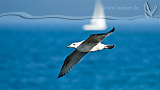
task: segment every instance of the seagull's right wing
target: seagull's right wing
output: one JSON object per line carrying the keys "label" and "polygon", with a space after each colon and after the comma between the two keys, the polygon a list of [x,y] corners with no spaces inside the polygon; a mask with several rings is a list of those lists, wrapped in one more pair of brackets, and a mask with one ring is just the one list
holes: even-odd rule
{"label": "seagull's right wing", "polygon": [[153,15],[158,8],[158,6],[156,6],[154,10],[153,9],[152,13]]}
{"label": "seagull's right wing", "polygon": [[76,50],[73,52],[66,58],[62,67],[59,75],[58,78],[63,76],[67,73],[80,61],[88,52],[80,52],[77,50]]}

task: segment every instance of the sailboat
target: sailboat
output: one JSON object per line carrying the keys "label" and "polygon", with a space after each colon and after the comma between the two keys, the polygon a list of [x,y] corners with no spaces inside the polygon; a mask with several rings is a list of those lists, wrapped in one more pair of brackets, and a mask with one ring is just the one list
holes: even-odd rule
{"label": "sailboat", "polygon": [[84,25],[83,28],[85,30],[105,30],[107,28],[105,16],[103,5],[100,0],[96,0],[94,12],[91,20],[91,24]]}

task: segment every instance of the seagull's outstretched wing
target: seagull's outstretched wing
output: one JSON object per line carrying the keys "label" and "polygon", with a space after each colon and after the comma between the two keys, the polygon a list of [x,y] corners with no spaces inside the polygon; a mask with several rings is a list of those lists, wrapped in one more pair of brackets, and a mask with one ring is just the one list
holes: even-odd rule
{"label": "seagull's outstretched wing", "polygon": [[113,29],[106,33],[96,34],[89,35],[91,36],[81,44],[90,43],[98,43],[102,41],[105,37],[110,35],[110,34],[114,32],[115,28],[113,26]]}
{"label": "seagull's outstretched wing", "polygon": [[145,10],[147,13],[151,12],[148,2],[146,3],[145,4]]}
{"label": "seagull's outstretched wing", "polygon": [[80,61],[88,52],[80,52],[77,50],[76,50],[70,54],[65,60],[60,72],[59,76],[57,77],[59,78],[63,76],[67,73]]}
{"label": "seagull's outstretched wing", "polygon": [[107,36],[108,36],[112,33],[113,33],[115,29],[113,26],[113,29],[106,33],[97,34],[93,34],[89,36],[89,38],[82,43],[77,49],[80,47],[81,49],[81,47],[85,47],[86,45],[90,47],[88,47],[88,51],[89,51],[96,45],[100,42]]}
{"label": "seagull's outstretched wing", "polygon": [[152,13],[153,15],[158,8],[158,6],[156,6],[154,10],[153,9]]}

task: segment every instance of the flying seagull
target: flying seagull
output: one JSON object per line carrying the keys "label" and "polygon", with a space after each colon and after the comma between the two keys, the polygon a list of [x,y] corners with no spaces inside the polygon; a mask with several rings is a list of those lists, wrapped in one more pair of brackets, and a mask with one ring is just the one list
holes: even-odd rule
{"label": "flying seagull", "polygon": [[152,17],[157,9],[158,9],[158,7],[157,5],[153,11],[151,11],[149,4],[147,3],[149,2],[145,3],[145,9],[144,7],[145,11],[145,15],[148,17]]}
{"label": "flying seagull", "polygon": [[100,50],[105,49],[110,49],[114,48],[115,45],[106,45],[101,43],[101,42],[105,37],[110,35],[110,34],[114,32],[115,28],[113,27],[114,28],[110,31],[106,33],[98,34],[94,34],[90,35],[90,36],[87,40],[79,42],[73,43],[70,45],[66,47],[71,47],[76,49],[68,56],[67,57],[65,60],[60,72],[58,78],[62,77],[63,76],[67,73],[82,59],[87,53]]}

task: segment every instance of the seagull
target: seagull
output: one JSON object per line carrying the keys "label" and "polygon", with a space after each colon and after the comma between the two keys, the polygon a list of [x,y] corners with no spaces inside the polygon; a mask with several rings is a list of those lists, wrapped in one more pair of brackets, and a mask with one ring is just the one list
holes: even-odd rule
{"label": "seagull", "polygon": [[114,32],[115,28],[113,26],[113,29],[106,33],[97,34],[93,34],[89,36],[89,38],[80,42],[76,42],[71,44],[72,45],[66,46],[68,47],[75,48],[75,50],[68,56],[67,57],[64,62],[62,66],[61,70],[58,77],[59,78],[63,76],[69,72],[84,56],[90,52],[98,51],[104,49],[111,49],[115,47],[115,45],[106,45],[101,43],[101,42],[105,37],[110,35],[110,34]]}
{"label": "seagull", "polygon": [[144,6],[145,11],[145,15],[148,17],[152,17],[157,9],[158,9],[158,7],[157,5],[153,11],[151,11],[149,4],[147,3],[149,2],[145,3],[145,8]]}

